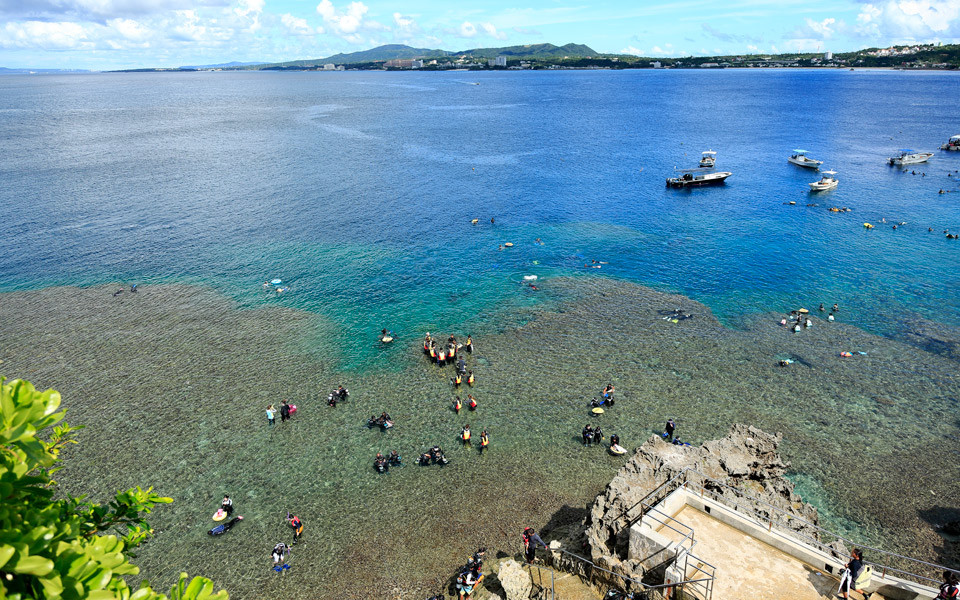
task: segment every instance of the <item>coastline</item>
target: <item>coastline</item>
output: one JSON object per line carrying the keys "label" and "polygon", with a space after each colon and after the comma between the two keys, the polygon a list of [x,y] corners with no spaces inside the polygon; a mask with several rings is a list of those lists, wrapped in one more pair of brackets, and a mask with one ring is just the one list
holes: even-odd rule
{"label": "coastline", "polygon": [[[904,482],[906,468],[934,475],[955,468],[956,454],[940,451],[935,442],[957,433],[949,420],[960,392],[954,360],[842,324],[816,320],[813,328],[795,335],[778,326],[772,314],[748,317],[742,330],[722,327],[706,307],[690,299],[613,279],[553,278],[546,285],[562,302],[556,310],[538,310],[527,323],[475,338],[477,354],[468,358],[477,371],[479,411],[458,416],[449,410],[451,370],[428,365],[417,352],[417,335],[396,350],[408,365],[393,373],[382,370],[340,374],[331,324],[313,314],[281,307],[242,310],[212,290],[182,285],[147,286],[112,303],[111,286],[5,293],[0,308],[1,373],[62,391],[70,424],[88,424],[59,478],[66,491],[91,494],[134,485],[152,485],[176,502],[153,517],[159,536],[145,546],[137,562],[150,580],[161,583],[181,570],[211,577],[240,599],[271,593],[301,597],[263,569],[269,546],[288,533],[278,525],[284,510],[301,510],[307,526],[307,543],[295,556],[296,569],[325,597],[359,597],[372,586],[386,598],[394,588],[428,593],[479,544],[513,554],[518,527],[576,513],[599,493],[623,461],[578,445],[578,431],[589,418],[583,404],[610,380],[618,386],[618,405],[602,417],[606,433],[619,433],[628,449],[639,445],[671,415],[678,421],[683,438],[695,443],[721,435],[733,421],[784,433],[784,449],[800,494],[858,537],[921,557],[938,558],[944,543],[928,524],[950,496],[949,482],[930,477]],[[213,560],[202,560],[182,542],[205,544],[206,508],[228,490],[248,517],[243,528],[209,546]],[[303,409],[285,429],[266,431],[261,404],[290,396]],[[491,429],[492,447],[484,456],[456,446],[455,433],[463,422]],[[408,465],[380,478],[368,466],[373,452],[399,447]],[[453,463],[445,469],[415,467],[414,455],[431,443],[443,443]],[[398,427],[384,434],[361,427],[364,418],[383,408],[397,419]],[[341,381],[351,390],[351,399],[334,410],[324,405],[325,393]],[[661,318],[677,307],[695,317],[675,323]],[[867,352],[849,360],[838,357],[840,347]],[[777,354],[797,357],[789,368],[777,367]],[[862,469],[866,456],[876,468]]]}

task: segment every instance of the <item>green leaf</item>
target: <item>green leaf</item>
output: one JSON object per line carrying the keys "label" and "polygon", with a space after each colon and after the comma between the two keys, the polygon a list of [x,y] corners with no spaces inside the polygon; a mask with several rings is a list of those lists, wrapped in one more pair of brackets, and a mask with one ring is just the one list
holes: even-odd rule
{"label": "green leaf", "polygon": [[10,559],[14,555],[16,551],[12,546],[4,544],[5,545],[0,546],[0,568],[2,568]]}
{"label": "green leaf", "polygon": [[14,573],[33,575],[38,577],[46,575],[53,570],[54,562],[42,556],[25,556],[16,561],[10,569]]}

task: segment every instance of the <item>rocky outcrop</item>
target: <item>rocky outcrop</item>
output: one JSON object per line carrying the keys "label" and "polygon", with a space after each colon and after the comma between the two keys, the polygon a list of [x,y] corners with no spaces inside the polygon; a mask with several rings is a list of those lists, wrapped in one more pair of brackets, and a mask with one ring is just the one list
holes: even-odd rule
{"label": "rocky outcrop", "polygon": [[499,563],[498,578],[505,594],[506,600],[529,600],[533,585],[529,574],[516,560],[508,559]]}
{"label": "rocky outcrop", "polygon": [[[649,494],[687,469],[694,469],[706,477],[687,471],[686,481],[711,493],[749,505],[762,516],[784,524],[797,531],[803,531],[811,526],[771,510],[768,504],[815,525],[819,519],[816,510],[794,493],[792,483],[783,476],[789,464],[784,462],[778,452],[781,436],[769,434],[751,426],[735,424],[725,438],[704,443],[699,447],[672,445],[656,435],[651,437],[620,470],[603,493],[595,501],[586,520],[585,541],[591,560],[602,567],[623,575],[637,578],[643,576],[643,568],[627,558],[630,525],[640,514],[639,501],[652,502],[660,501],[658,497],[646,498]],[[757,500],[753,502],[716,482],[745,492]],[[805,532],[813,537],[815,531]]]}

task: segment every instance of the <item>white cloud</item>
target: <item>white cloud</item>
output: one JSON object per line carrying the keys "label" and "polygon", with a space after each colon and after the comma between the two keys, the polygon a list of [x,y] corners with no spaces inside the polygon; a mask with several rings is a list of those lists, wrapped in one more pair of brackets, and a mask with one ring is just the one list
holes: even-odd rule
{"label": "white cloud", "polygon": [[621,49],[619,52],[621,54],[625,54],[639,56],[645,56],[647,53],[643,50],[635,47],[631,45]]}
{"label": "white cloud", "polygon": [[315,29],[308,24],[306,19],[296,17],[286,12],[280,17],[282,25],[284,26],[287,34],[297,36],[309,36],[314,34],[324,32],[322,27]]}
{"label": "white cloud", "polygon": [[459,26],[458,33],[459,37],[470,38],[476,35],[477,31],[476,27],[472,23],[465,21]]}
{"label": "white cloud", "polygon": [[153,31],[136,20],[119,18],[113,19],[107,21],[107,26],[119,33],[123,38],[132,42],[148,45],[148,41],[153,36]]}
{"label": "white cloud", "polygon": [[230,0],[0,0],[0,14],[5,14],[14,18],[29,15],[29,18],[52,22],[66,22],[72,20],[89,20],[103,23],[107,20],[124,17],[154,15],[168,11],[205,7],[223,7],[230,4]]}
{"label": "white cloud", "polygon": [[329,31],[353,43],[358,44],[365,41],[362,32],[373,30],[384,30],[389,29],[380,23],[365,17],[370,10],[363,2],[355,1],[350,3],[345,9],[339,10],[334,6],[330,0],[322,0],[316,7],[317,12],[328,26]]}
{"label": "white cloud", "polygon": [[465,20],[458,28],[451,32],[462,38],[473,38],[479,34],[483,34],[498,40],[503,40],[507,39],[506,33],[498,30],[492,23],[486,22],[479,22],[475,24]]}
{"label": "white cloud", "polygon": [[493,24],[488,22],[484,22],[479,24],[484,32],[489,36],[499,40],[505,40],[508,36],[503,32],[499,32]]}
{"label": "white cloud", "polygon": [[960,38],[960,0],[888,0],[881,2],[864,4],[857,18],[856,34],[867,37],[900,40],[925,40],[936,37],[953,38]]}
{"label": "white cloud", "polygon": [[48,50],[67,50],[87,48],[92,49],[93,45],[89,28],[77,23],[63,22],[27,21],[23,22],[7,22],[0,32],[0,48],[34,48]]}
{"label": "white cloud", "polygon": [[401,39],[406,39],[421,34],[421,29],[413,17],[403,15],[396,11],[393,15],[394,26],[393,29],[397,37]]}

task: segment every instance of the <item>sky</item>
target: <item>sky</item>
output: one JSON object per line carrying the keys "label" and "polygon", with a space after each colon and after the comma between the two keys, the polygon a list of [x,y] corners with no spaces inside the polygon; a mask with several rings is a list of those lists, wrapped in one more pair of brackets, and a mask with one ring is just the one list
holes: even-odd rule
{"label": "sky", "polygon": [[799,2],[758,0],[678,0],[671,2],[639,0],[421,0],[414,2],[383,0],[0,0],[0,68],[68,68],[97,70],[213,64],[232,61],[267,62],[317,58],[394,43],[449,50],[541,43],[582,43],[599,52],[661,57],[730,54],[758,54],[800,51],[844,51],[917,42],[960,43],[960,0],[803,0]]}

